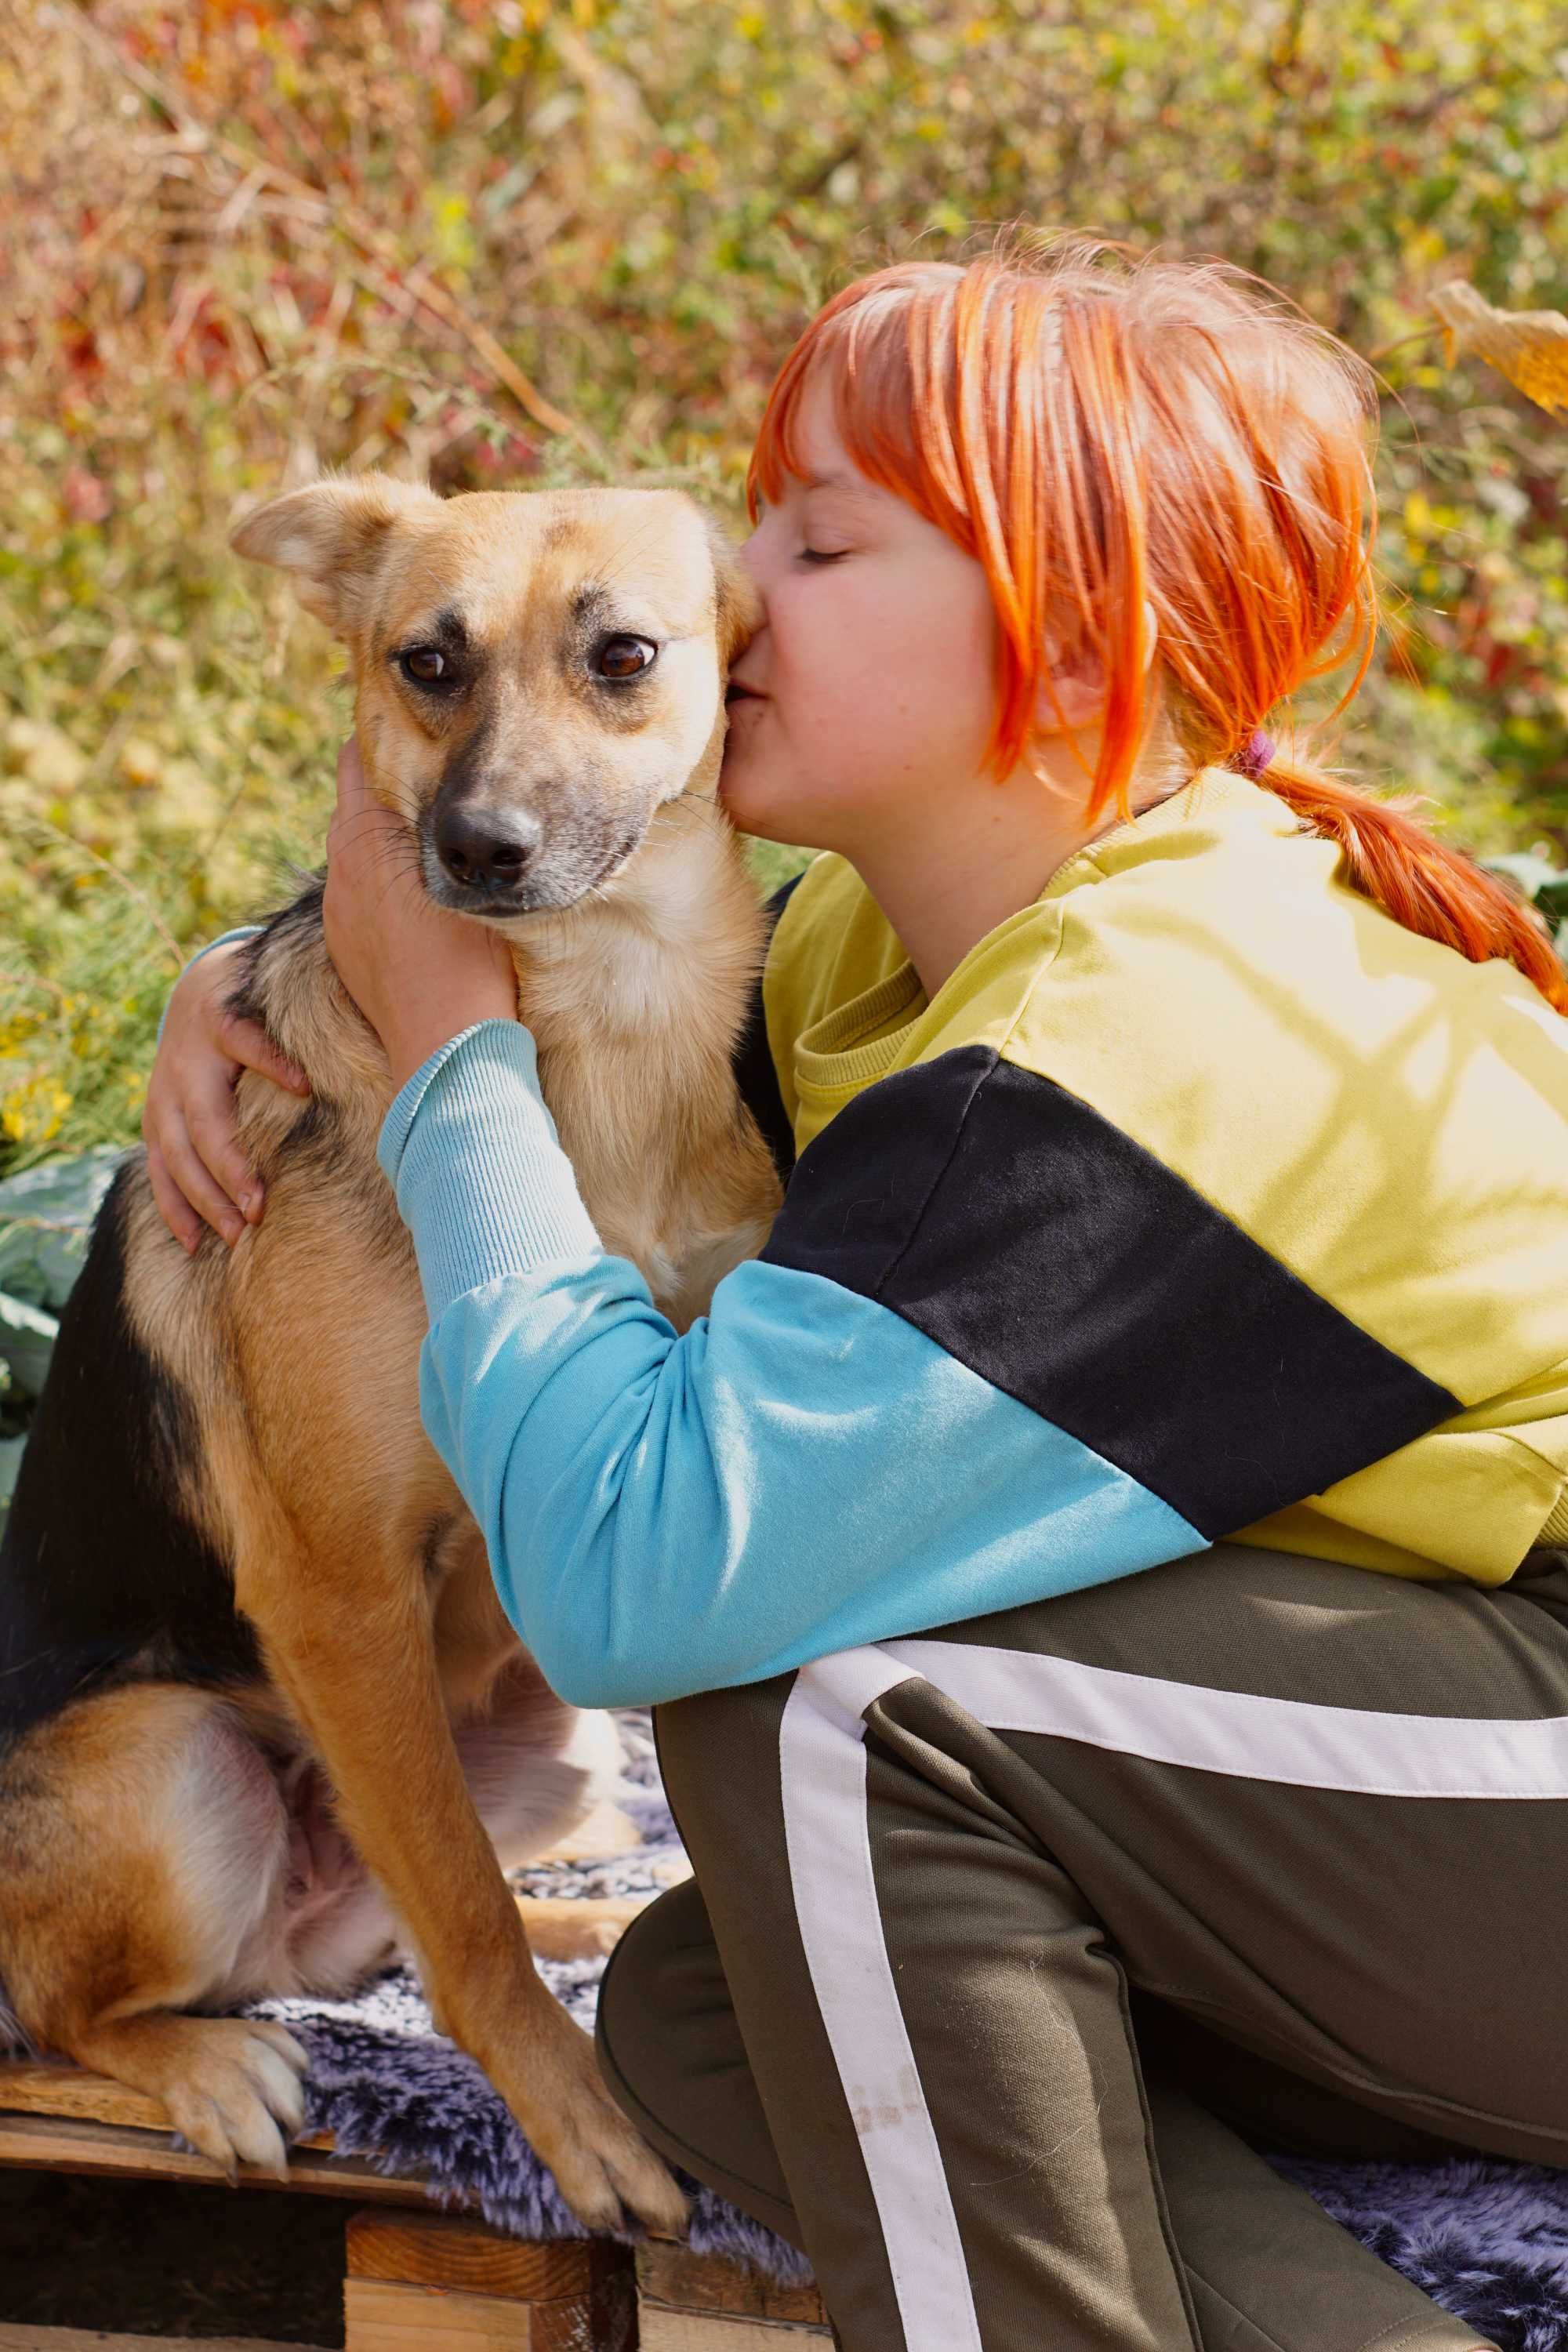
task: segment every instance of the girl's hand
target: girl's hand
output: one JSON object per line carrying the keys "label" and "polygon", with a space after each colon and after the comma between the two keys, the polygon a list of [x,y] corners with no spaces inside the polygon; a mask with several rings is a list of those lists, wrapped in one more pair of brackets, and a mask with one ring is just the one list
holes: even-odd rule
{"label": "girl's hand", "polygon": [[352,738],[338,760],[338,803],[328,836],[328,874],[323,912],[327,947],[341,981],[384,1045],[398,1088],[431,1055],[462,1031],[488,1018],[517,1019],[516,981],[510,949],[491,928],[443,911],[431,904],[412,867],[406,827],[368,793],[356,742]]}
{"label": "girl's hand", "polygon": [[152,1190],[163,1220],[189,1253],[198,1246],[204,1220],[232,1247],[247,1223],[259,1223],[263,1211],[263,1188],[239,1146],[234,1118],[232,1092],[242,1068],[250,1068],[299,1096],[310,1093],[304,1074],[279,1054],[257,1023],[238,1019],[226,1010],[244,943],[237,941],[211,951],[182,975],[172,994],[149,1082],[142,1122]]}

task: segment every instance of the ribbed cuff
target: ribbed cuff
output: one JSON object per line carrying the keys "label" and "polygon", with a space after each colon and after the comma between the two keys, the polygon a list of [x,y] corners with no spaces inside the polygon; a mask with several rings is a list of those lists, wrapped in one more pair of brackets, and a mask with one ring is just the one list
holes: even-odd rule
{"label": "ribbed cuff", "polygon": [[535,1040],[522,1024],[496,1018],[479,1024],[447,1043],[410,1076],[385,1117],[378,1145],[378,1161],[395,1187],[400,1213],[412,1234],[431,1325],[455,1299],[501,1276],[530,1272],[541,1265],[596,1255],[601,1246],[538,1087]]}

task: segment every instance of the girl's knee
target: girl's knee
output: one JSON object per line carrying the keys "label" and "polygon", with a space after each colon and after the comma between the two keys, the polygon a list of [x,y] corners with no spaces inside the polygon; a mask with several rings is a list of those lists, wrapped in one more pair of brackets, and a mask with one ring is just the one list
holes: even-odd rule
{"label": "girl's knee", "polygon": [[613,1951],[600,1988],[595,2032],[600,2068],[615,2098],[645,2133],[661,2146],[671,2132],[684,2139],[681,2086],[697,2078],[704,2017],[712,2009],[711,1978],[720,1971],[703,1903],[695,1881],[686,1881],[653,1902],[633,1920]]}
{"label": "girl's knee", "polygon": [[753,2078],[704,1901],[694,1880],[671,1890],[641,1914],[616,1947],[601,1989],[597,2027],[598,2061],[606,2086],[625,2113],[664,2156],[798,2244],[800,2233]]}

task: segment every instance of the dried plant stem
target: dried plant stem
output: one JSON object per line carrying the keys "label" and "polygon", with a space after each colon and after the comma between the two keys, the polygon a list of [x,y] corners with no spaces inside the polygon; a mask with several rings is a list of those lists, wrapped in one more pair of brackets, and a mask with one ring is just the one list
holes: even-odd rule
{"label": "dried plant stem", "polygon": [[237,215],[268,186],[319,211],[321,226],[340,235],[407,294],[457,332],[493,377],[533,420],[552,434],[576,441],[603,468],[609,463],[602,444],[587,426],[550,403],[517,365],[488,328],[471,317],[456,297],[417,266],[406,268],[393,240],[378,230],[353,205],[302,180],[274,161],[257,157],[248,148],[202,123],[148,68],[121,56],[88,19],[73,9],[63,21],[105,66],[127,79],[181,128],[186,152],[209,148],[221,152],[245,175],[220,218],[237,207]]}

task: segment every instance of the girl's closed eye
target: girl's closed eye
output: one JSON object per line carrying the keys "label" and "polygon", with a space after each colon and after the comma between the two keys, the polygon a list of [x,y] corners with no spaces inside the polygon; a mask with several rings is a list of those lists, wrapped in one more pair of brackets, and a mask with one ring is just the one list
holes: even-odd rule
{"label": "girl's closed eye", "polygon": [[850,551],[823,551],[803,546],[799,551],[800,559],[810,563],[829,564],[841,560]]}

